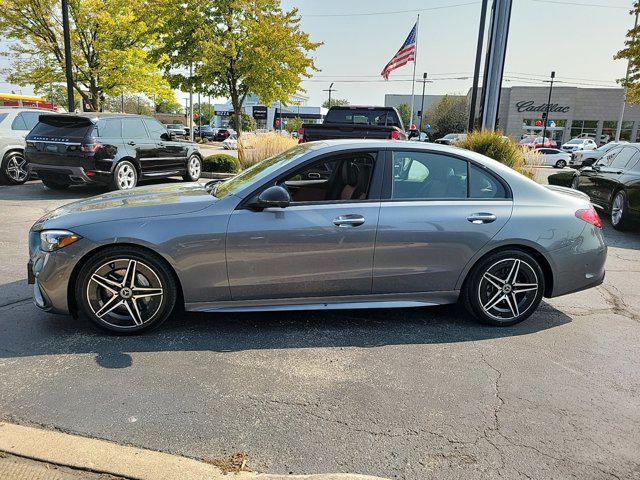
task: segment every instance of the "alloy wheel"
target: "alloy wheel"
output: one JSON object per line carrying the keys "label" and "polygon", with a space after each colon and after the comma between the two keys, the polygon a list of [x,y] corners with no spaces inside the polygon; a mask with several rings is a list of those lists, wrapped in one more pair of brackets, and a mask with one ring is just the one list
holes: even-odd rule
{"label": "alloy wheel", "polygon": [[611,221],[614,226],[618,225],[622,218],[624,211],[624,196],[622,192],[618,192],[615,197],[613,203],[611,211]]}
{"label": "alloy wheel", "polygon": [[15,155],[8,159],[6,167],[6,173],[14,182],[19,183],[23,183],[28,178],[29,172],[28,163],[26,159],[20,155]]}
{"label": "alloy wheel", "polygon": [[196,156],[192,156],[189,162],[189,172],[192,179],[197,180],[200,176],[201,168],[201,164],[200,159]]}
{"label": "alloy wheel", "polygon": [[135,187],[136,181],[136,173],[134,167],[127,163],[125,163],[119,167],[117,173],[117,177],[118,187],[123,190],[128,189]]}
{"label": "alloy wheel", "polygon": [[536,299],[539,287],[538,278],[532,266],[522,259],[514,258],[506,258],[495,263],[486,270],[479,283],[478,290],[480,305],[487,316],[499,321],[509,321],[521,316],[532,306]]}
{"label": "alloy wheel", "polygon": [[147,264],[138,260],[122,258],[111,260],[101,265],[92,272],[85,291],[87,302],[95,316],[107,324],[119,328],[136,328],[144,325],[153,320],[160,310],[164,296],[164,287],[157,273]]}

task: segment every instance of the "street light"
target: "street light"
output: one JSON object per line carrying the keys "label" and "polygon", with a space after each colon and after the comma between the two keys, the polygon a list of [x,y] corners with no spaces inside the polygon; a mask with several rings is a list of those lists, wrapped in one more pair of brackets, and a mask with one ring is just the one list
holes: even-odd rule
{"label": "street light", "polygon": [[418,127],[418,131],[421,131],[423,122],[424,114],[424,106],[425,92],[425,88],[427,81],[427,72],[423,72],[423,77],[422,84],[423,82],[422,93],[421,106],[419,118],[420,118],[420,122]]}
{"label": "street light", "polygon": [[545,138],[546,134],[546,128],[548,121],[550,106],[552,92],[555,75],[555,71],[551,71],[551,77],[549,90],[548,101],[546,107],[545,115],[543,119],[542,147],[544,147]]}
{"label": "street light", "polygon": [[69,23],[68,0],[62,0],[62,14],[63,32],[65,56],[65,71],[67,87],[68,107],[68,112],[74,112],[75,110],[73,87],[72,66],[71,50],[70,31]]}

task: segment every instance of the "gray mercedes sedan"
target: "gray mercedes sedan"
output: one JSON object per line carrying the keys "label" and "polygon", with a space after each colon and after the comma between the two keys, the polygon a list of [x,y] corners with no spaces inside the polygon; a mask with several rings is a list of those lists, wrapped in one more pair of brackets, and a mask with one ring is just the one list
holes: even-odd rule
{"label": "gray mercedes sedan", "polygon": [[306,142],[221,182],[159,185],[109,193],[64,206],[41,218],[30,230],[29,280],[34,286],[34,303],[43,310],[86,318],[107,329],[124,333],[138,332],[159,325],[177,308],[198,312],[415,307],[462,302],[473,317],[493,325],[512,325],[529,317],[544,297],[555,297],[601,284],[607,252],[598,216],[585,194],[560,187],[543,187],[505,166],[479,154],[449,146],[398,141],[349,141]]}

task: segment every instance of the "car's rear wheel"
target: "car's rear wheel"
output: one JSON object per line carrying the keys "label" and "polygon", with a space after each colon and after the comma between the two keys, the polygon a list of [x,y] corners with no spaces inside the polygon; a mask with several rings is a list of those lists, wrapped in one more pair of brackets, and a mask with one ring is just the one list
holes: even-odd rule
{"label": "car's rear wheel", "polygon": [[137,171],[134,165],[130,162],[125,160],[118,163],[114,170],[111,185],[114,190],[126,190],[134,188],[137,185],[138,177]]}
{"label": "car's rear wheel", "polygon": [[21,152],[15,152],[15,151],[6,154],[2,160],[0,167],[0,178],[5,184],[14,185],[24,184],[29,178],[29,166],[27,161]]}
{"label": "car's rear wheel", "polygon": [[44,186],[50,189],[55,190],[62,190],[67,189],[70,185],[69,183],[61,182],[57,182],[52,180],[46,179],[42,179],[42,182]]}
{"label": "car's rear wheel", "polygon": [[623,190],[619,190],[614,197],[611,205],[611,222],[613,227],[618,230],[624,230],[628,229],[630,225],[628,201],[626,194]]}
{"label": "car's rear wheel", "polygon": [[466,281],[463,293],[466,306],[470,313],[482,322],[492,325],[501,326],[513,325],[527,319],[535,310],[541,301],[545,287],[544,275],[540,266],[535,258],[521,250],[507,250],[494,253],[483,259],[475,266]]}
{"label": "car's rear wheel", "polygon": [[564,160],[558,160],[555,165],[556,168],[563,169],[565,166],[566,168],[567,162]]}
{"label": "car's rear wheel", "polygon": [[187,169],[182,178],[186,181],[196,181],[200,178],[201,174],[202,166],[202,161],[198,155],[192,155],[187,162]]}
{"label": "car's rear wheel", "polygon": [[575,175],[572,180],[571,185],[571,189],[577,190],[579,186],[579,176],[577,175]]}
{"label": "car's rear wheel", "polygon": [[177,287],[171,271],[164,261],[145,251],[129,247],[113,247],[102,251],[90,258],[82,268],[77,278],[75,295],[78,300],[79,312],[99,326],[110,331],[127,334],[148,330],[157,326],[167,319],[174,308],[177,296]]}

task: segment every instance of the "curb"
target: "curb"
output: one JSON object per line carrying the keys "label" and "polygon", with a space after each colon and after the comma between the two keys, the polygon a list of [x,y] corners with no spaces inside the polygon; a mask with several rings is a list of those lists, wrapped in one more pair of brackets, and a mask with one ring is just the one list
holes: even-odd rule
{"label": "curb", "polygon": [[207,172],[201,172],[201,177],[203,178],[216,179],[225,179],[230,178],[236,175],[236,174],[225,173]]}
{"label": "curb", "polygon": [[52,464],[137,480],[251,480],[382,480],[378,477],[348,474],[282,475],[247,473],[225,475],[215,466],[190,458],[134,447],[119,445],[108,441],[89,438],[38,428],[0,422],[0,451],[19,456]]}

